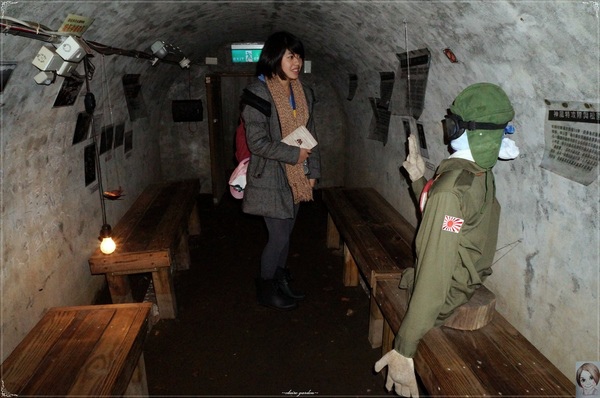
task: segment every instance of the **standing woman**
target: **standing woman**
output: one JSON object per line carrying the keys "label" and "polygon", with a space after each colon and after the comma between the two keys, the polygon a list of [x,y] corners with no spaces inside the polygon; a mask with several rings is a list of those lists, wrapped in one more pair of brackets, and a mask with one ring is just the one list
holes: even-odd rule
{"label": "standing woman", "polygon": [[321,173],[318,147],[309,150],[285,144],[280,141],[301,125],[306,127],[317,140],[312,113],[314,101],[313,92],[299,81],[305,53],[302,42],[289,32],[278,32],[271,35],[265,43],[257,65],[257,79],[244,90],[242,101],[245,105],[243,113],[246,129],[247,143],[251,153],[243,199],[243,212],[263,216],[270,236],[261,256],[260,277],[256,280],[258,301],[262,305],[277,309],[288,310],[297,308],[297,301],[304,298],[304,294],[290,289],[290,276],[286,264],[290,243],[290,238],[301,202],[313,200],[312,190]]}

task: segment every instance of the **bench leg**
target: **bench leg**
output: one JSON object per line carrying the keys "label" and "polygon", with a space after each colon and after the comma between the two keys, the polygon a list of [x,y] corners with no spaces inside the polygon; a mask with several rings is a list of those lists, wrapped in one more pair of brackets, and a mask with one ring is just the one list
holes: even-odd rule
{"label": "bench leg", "polygon": [[343,247],[344,253],[344,261],[343,278],[343,282],[344,286],[358,286],[359,280],[358,268],[355,261],[345,243]]}
{"label": "bench leg", "polygon": [[341,241],[340,237],[339,232],[336,227],[330,214],[328,214],[327,223],[327,237],[326,244],[327,248],[332,249],[339,249],[341,245]]}
{"label": "bench leg", "polygon": [[183,232],[181,238],[175,253],[175,262],[177,270],[189,270],[191,262],[190,256],[189,245],[189,236],[187,232]]}
{"label": "bench leg", "polygon": [[134,302],[133,301],[129,280],[127,275],[116,275],[107,273],[106,276],[108,286],[112,301],[113,304],[126,303]]}
{"label": "bench leg", "polygon": [[369,331],[368,337],[372,348],[377,348],[382,346],[383,328],[383,316],[375,299],[375,294],[372,292],[370,302],[370,308]]}
{"label": "bench leg", "polygon": [[200,235],[201,231],[199,214],[198,205],[199,204],[195,203],[192,210],[188,223],[188,230],[190,235]]}
{"label": "bench leg", "polygon": [[[381,349],[381,355],[383,356],[388,352],[393,349],[393,344],[395,336],[392,330],[387,321],[384,318],[382,322],[383,324],[382,342]],[[380,372],[384,380],[387,380],[388,367],[386,367]]]}
{"label": "bench leg", "polygon": [[161,319],[172,319],[176,318],[176,314],[177,312],[174,285],[170,267],[162,267],[157,270],[159,271],[152,272],[153,281],[154,285],[157,302],[159,309],[159,314]]}
{"label": "bench leg", "polygon": [[393,349],[394,341],[395,336],[391,328],[386,320],[384,318],[383,322],[382,345],[382,355],[384,355],[388,352]]}
{"label": "bench leg", "polygon": [[124,396],[139,397],[149,397],[149,392],[147,382],[145,366],[144,357],[142,352],[139,360],[137,365],[133,373],[130,381]]}

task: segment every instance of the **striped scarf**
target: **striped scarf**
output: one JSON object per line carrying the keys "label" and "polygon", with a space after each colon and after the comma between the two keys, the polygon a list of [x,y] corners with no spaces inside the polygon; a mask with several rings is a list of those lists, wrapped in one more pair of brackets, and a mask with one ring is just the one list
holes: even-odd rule
{"label": "striped scarf", "polygon": [[[281,127],[282,139],[291,133],[298,127],[307,123],[308,119],[308,108],[305,95],[301,83],[297,80],[291,80],[291,89],[294,96],[296,107],[296,114],[295,116],[290,104],[289,96],[279,77],[273,77],[275,78],[265,79],[269,90],[273,98]],[[288,181],[293,193],[294,203],[299,203],[303,201],[312,201],[313,197],[312,188],[306,175],[302,164],[295,164],[291,165],[286,163],[285,168]]]}

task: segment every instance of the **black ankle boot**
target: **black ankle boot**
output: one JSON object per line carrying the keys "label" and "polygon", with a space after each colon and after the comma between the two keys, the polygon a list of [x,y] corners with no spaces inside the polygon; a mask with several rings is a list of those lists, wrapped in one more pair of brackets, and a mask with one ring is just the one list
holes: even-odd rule
{"label": "black ankle boot", "polygon": [[305,298],[304,292],[294,291],[290,288],[289,283],[291,281],[291,277],[288,269],[284,268],[278,267],[276,271],[275,278],[278,284],[279,289],[287,296],[293,299],[297,300],[301,300]]}
{"label": "black ankle boot", "polygon": [[291,310],[297,308],[297,302],[280,290],[278,281],[276,279],[266,280],[259,277],[256,281],[257,289],[257,296],[259,304],[271,308],[282,310]]}

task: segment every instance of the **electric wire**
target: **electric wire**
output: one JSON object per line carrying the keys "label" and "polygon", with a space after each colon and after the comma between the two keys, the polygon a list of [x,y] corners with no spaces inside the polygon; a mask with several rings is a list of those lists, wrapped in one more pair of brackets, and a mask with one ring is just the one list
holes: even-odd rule
{"label": "electric wire", "polygon": [[[26,37],[52,43],[60,43],[63,37],[72,36],[72,33],[55,31],[36,22],[23,21],[12,17],[2,16],[0,19],[0,28],[2,33]],[[155,62],[159,59],[152,54],[146,52],[134,50],[128,50],[114,47],[93,41],[88,40],[78,37],[84,42],[93,50],[104,55],[121,55],[141,59],[145,59]],[[180,65],[179,62],[163,59],[161,63],[175,64]]]}
{"label": "electric wire", "polygon": [[408,37],[407,22],[408,21],[404,20],[405,36],[405,49],[406,53],[407,71],[407,79],[408,97],[409,113],[411,116],[413,115],[412,108],[411,92],[410,71],[410,60],[408,48]]}
{"label": "electric wire", "polygon": [[110,123],[114,126],[113,111],[113,110],[110,98],[110,91],[107,77],[106,76],[105,56],[103,54],[102,58],[102,62],[103,82],[103,89],[106,101],[108,103],[108,107],[110,119]]}
{"label": "electric wire", "polygon": [[[101,170],[100,164],[99,149],[96,134],[97,133],[95,128],[96,122],[96,116],[92,110],[92,124],[91,128],[92,130],[92,138],[94,146],[96,168],[96,172],[98,177],[98,189],[101,207],[103,226],[107,224],[107,220],[105,204],[103,193],[102,175]],[[86,63],[84,63],[85,72],[86,80],[86,87],[87,93],[90,93],[90,89],[89,82],[87,79],[88,73],[87,69],[88,67]]]}
{"label": "electric wire", "polygon": [[[102,67],[103,79],[102,84],[105,101],[108,105],[109,114],[110,120],[110,125],[115,130],[116,126],[114,122],[113,112],[113,108],[111,100],[110,88],[106,74],[105,57],[106,56],[102,55]],[[115,171],[117,178],[117,182],[119,185],[119,190],[121,189],[120,182],[119,168],[116,166]],[[103,195],[106,195],[107,193],[103,191]],[[108,184],[108,176],[107,178],[107,186]],[[105,109],[104,106],[103,104],[103,109]]]}

